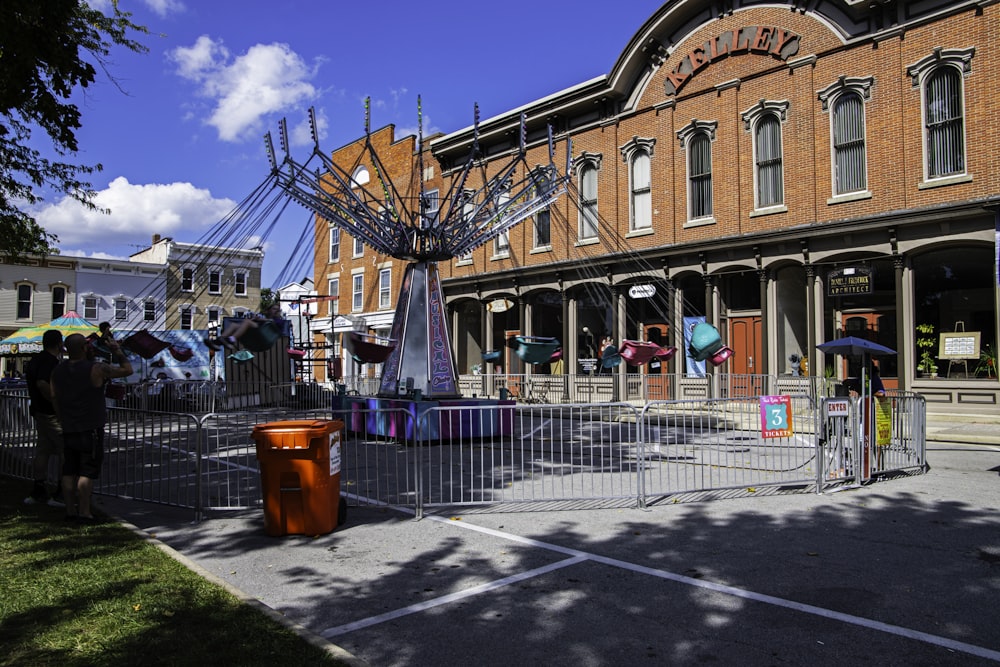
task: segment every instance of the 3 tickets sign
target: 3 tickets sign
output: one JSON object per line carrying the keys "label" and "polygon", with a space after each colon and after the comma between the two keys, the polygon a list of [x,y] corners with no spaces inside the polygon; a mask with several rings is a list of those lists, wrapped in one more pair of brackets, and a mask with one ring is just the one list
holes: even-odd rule
{"label": "3 tickets sign", "polygon": [[761,435],[764,439],[790,437],[793,433],[791,397],[787,395],[776,395],[772,396],[760,396]]}

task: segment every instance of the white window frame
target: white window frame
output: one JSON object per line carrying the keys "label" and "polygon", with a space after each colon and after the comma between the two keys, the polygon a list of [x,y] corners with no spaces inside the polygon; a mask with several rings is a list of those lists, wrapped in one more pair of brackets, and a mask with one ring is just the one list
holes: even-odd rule
{"label": "white window frame", "polygon": [[[510,230],[509,228],[498,234],[494,239],[494,248],[493,259],[501,259],[510,257]],[[508,205],[511,197],[510,192],[510,183],[504,185],[498,194],[497,199],[497,212],[504,211]],[[500,224],[507,216],[498,214],[496,220]]]}
{"label": "white window frame", "polygon": [[336,316],[339,312],[339,277],[335,278],[328,278],[327,295],[333,297],[338,297],[335,299],[330,299],[327,301],[328,305],[328,315],[332,317]]}
{"label": "white window frame", "polygon": [[641,138],[637,136],[619,148],[623,158],[628,168],[629,206],[629,233],[649,233],[652,229],[652,160],[656,138]]}
{"label": "white window frame", "polygon": [[195,307],[190,304],[183,304],[178,306],[179,319],[178,324],[178,328],[181,330],[193,330],[194,326],[194,318],[196,311]]}
{"label": "white window frame", "polygon": [[340,228],[334,225],[330,225],[329,230],[328,262],[331,263],[340,261]]}
{"label": "white window frame", "polygon": [[128,299],[123,296],[119,296],[114,299],[113,304],[114,313],[112,318],[116,321],[123,321],[128,319]]}
{"label": "white window frame", "polygon": [[[599,183],[602,154],[583,152],[574,162],[577,166],[577,177],[579,184],[578,217],[578,242],[597,242],[599,235]],[[589,172],[593,172],[593,193],[588,193],[587,176]]]}
{"label": "white window frame", "polygon": [[391,287],[392,283],[391,276],[391,268],[382,268],[379,272],[379,310],[385,310],[391,308]]}
{"label": "white window frame", "polygon": [[[16,320],[21,321],[32,320],[35,301],[35,284],[28,282],[22,281],[15,284],[15,293],[16,297],[15,310]],[[26,310],[26,314],[22,314],[22,306]],[[25,299],[23,295],[27,295]]]}
{"label": "white window frame", "polygon": [[249,275],[247,271],[234,270],[234,296],[247,296],[249,291],[248,287],[249,281]]}
{"label": "white window frame", "polygon": [[[68,292],[68,288],[64,285],[53,285],[51,289],[51,306],[52,320],[63,316],[66,312],[66,307]],[[57,293],[61,290],[61,299],[57,299]]]}
{"label": "white window frame", "polygon": [[364,305],[364,272],[359,272],[352,274],[352,312],[362,312]]}
{"label": "white window frame", "polygon": [[94,295],[86,295],[82,297],[83,312],[82,314],[84,319],[92,322],[99,320],[99,299]]}
{"label": "white window frame", "polygon": [[180,291],[187,292],[193,292],[195,283],[195,266],[182,266],[180,269]]}
{"label": "white window frame", "polygon": [[156,320],[156,303],[153,299],[148,299],[143,302],[143,322],[152,322]]}
{"label": "white window frame", "polygon": [[223,270],[216,268],[210,268],[208,271],[208,294],[221,294],[223,281]]}

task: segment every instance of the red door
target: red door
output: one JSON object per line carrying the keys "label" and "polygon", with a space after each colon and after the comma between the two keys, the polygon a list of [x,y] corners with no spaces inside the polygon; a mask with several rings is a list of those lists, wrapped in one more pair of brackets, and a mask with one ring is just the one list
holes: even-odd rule
{"label": "red door", "polygon": [[760,365],[762,345],[762,318],[758,316],[733,317],[729,319],[729,345],[735,353],[727,362],[729,368],[724,371],[729,374],[729,397],[746,397],[760,395],[763,388],[763,374],[765,370]]}

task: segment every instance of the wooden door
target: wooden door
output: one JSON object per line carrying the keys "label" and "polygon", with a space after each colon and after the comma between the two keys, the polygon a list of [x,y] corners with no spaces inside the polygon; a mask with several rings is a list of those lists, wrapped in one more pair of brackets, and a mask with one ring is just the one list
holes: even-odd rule
{"label": "wooden door", "polygon": [[729,397],[740,397],[759,396],[763,389],[763,375],[766,371],[760,364],[762,348],[762,319],[760,315],[733,317],[729,319],[729,345],[735,353],[727,362],[729,368],[722,371],[729,374]]}
{"label": "wooden door", "polygon": [[[642,366],[642,372],[646,375],[647,391],[648,400],[670,400],[670,389],[668,369],[668,362],[653,359]],[[669,343],[669,324],[650,324],[643,327],[644,340],[653,342],[666,347]]]}

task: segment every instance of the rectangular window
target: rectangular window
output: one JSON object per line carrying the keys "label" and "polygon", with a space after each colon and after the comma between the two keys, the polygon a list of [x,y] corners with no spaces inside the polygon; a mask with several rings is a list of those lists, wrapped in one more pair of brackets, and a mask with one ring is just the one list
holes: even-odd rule
{"label": "rectangular window", "polygon": [[191,330],[193,321],[193,308],[189,307],[182,307],[180,313],[180,330]]}
{"label": "rectangular window", "polygon": [[383,310],[391,307],[391,269],[381,269],[379,275],[379,309]]}
{"label": "rectangular window", "polygon": [[709,217],[713,215],[712,186],[711,145],[709,138],[704,134],[699,134],[690,141],[689,174],[689,185],[690,219]]}
{"label": "rectangular window", "polygon": [[328,294],[331,298],[328,302],[328,314],[332,317],[337,315],[339,311],[338,307],[339,299],[339,278],[328,279]]}
{"label": "rectangular window", "polygon": [[783,177],[781,131],[779,119],[772,115],[767,115],[758,122],[755,134],[756,166],[757,172],[757,208],[763,208],[781,205],[783,201]]}
{"label": "rectangular window", "polygon": [[363,289],[364,277],[363,273],[359,273],[352,276],[352,312],[360,312],[363,308]]}
{"label": "rectangular window", "polygon": [[32,319],[32,307],[33,287],[28,284],[22,284],[17,286],[17,319]]}
{"label": "rectangular window", "polygon": [[633,157],[631,168],[632,206],[632,230],[650,229],[652,223],[650,157],[646,151],[639,151]]}
{"label": "rectangular window", "polygon": [[221,294],[222,276],[221,270],[209,270],[209,281],[208,290],[210,294]]}
{"label": "rectangular window", "polygon": [[244,272],[235,272],[234,277],[234,294],[237,296],[247,296],[247,274]]}
{"label": "rectangular window", "polygon": [[181,290],[191,292],[194,288],[194,269],[191,267],[184,267],[181,271]]}
{"label": "rectangular window", "polygon": [[115,310],[114,319],[121,321],[127,319],[127,300],[123,298],[118,298],[120,299],[115,299],[114,306]]}
{"label": "rectangular window", "polygon": [[143,318],[145,322],[150,322],[155,321],[156,317],[156,305],[154,301],[148,300],[144,302],[144,313]]}
{"label": "rectangular window", "polygon": [[65,312],[66,294],[66,288],[59,286],[53,288],[52,293],[52,320],[63,316]]}
{"label": "rectangular window", "polygon": [[359,257],[363,256],[364,250],[364,245],[363,241],[359,238],[353,238],[353,257]]}
{"label": "rectangular window", "polygon": [[864,191],[867,189],[864,110],[862,98],[853,92],[840,97],[834,107],[832,116],[835,178],[834,185],[836,194],[841,194]]}
{"label": "rectangular window", "polygon": [[219,323],[221,316],[220,310],[217,308],[209,308],[207,312],[208,317],[208,321],[212,323]]}
{"label": "rectangular window", "polygon": [[421,201],[422,207],[423,225],[425,229],[436,225],[438,221],[440,204],[439,193],[436,189],[425,193]]}
{"label": "rectangular window", "polygon": [[98,312],[98,301],[96,297],[88,296],[90,297],[84,297],[83,302],[83,311],[84,309],[83,318],[92,322],[98,320],[99,313]]}
{"label": "rectangular window", "polygon": [[329,262],[337,262],[340,258],[340,228],[331,225],[329,229]]}
{"label": "rectangular window", "polygon": [[580,217],[579,236],[580,240],[591,239],[596,239],[598,235],[598,169],[593,166],[585,166],[580,173]]}

